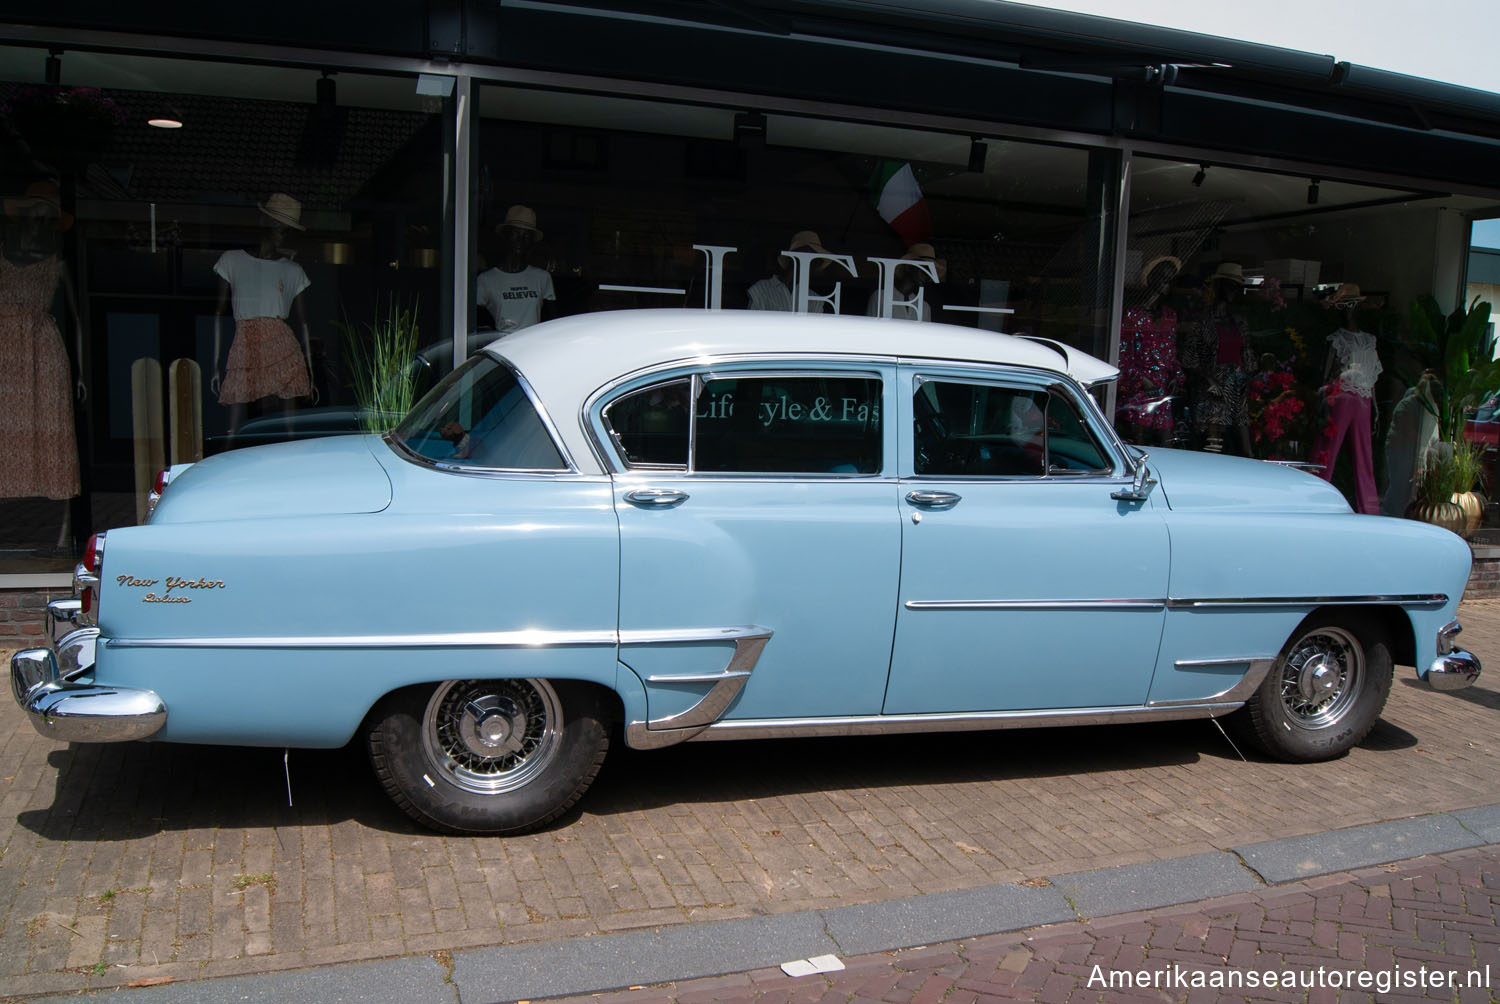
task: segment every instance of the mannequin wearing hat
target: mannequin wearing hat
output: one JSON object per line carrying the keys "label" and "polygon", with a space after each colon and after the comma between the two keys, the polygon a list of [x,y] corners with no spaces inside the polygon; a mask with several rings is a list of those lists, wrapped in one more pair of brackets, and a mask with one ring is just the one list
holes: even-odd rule
{"label": "mannequin wearing hat", "polygon": [[[902,300],[912,300],[919,290],[930,290],[935,284],[931,274],[923,267],[904,267],[896,265],[892,279],[893,288]],[[934,248],[930,243],[915,243],[901,256],[903,260],[931,262],[941,276],[946,270],[946,262],[937,259]],[[932,306],[924,294],[919,317],[915,306],[901,303],[892,303],[890,317],[897,319],[932,321]],[[881,291],[877,289],[868,297],[866,316],[882,316]]]}
{"label": "mannequin wearing hat", "polygon": [[[750,285],[747,290],[749,309],[791,312],[796,310],[793,286],[795,279],[795,261],[785,255],[777,255],[778,269],[776,273]],[[822,254],[828,253],[816,232],[805,230],[794,234],[785,249],[791,251],[810,251]],[[819,261],[813,268],[816,273],[827,267],[827,261]],[[814,301],[817,310],[824,313],[828,310],[827,304]]]}
{"label": "mannequin wearing hat", "polygon": [[[32,184],[21,199],[4,199],[5,225],[0,237],[0,361],[0,435],[6,445],[7,459],[0,467],[0,498],[42,497],[64,501],[80,494],[80,479],[74,427],[72,367],[57,322],[50,311],[59,286],[72,304],[72,286],[60,257],[60,234],[72,225],[72,216],[62,212],[58,187],[49,181]],[[69,507],[65,502],[59,547],[65,546],[70,535]],[[76,309],[69,309],[75,323],[75,348],[82,359],[82,330]],[[80,377],[75,386],[81,400],[84,386]]]}
{"label": "mannequin wearing hat", "polygon": [[[213,373],[209,386],[217,391],[219,402],[230,407],[230,436],[237,434],[245,416],[247,404],[258,401],[279,402],[284,410],[290,410],[294,399],[312,395],[310,334],[300,294],[311,284],[305,272],[284,250],[288,229],[302,231],[300,201],[278,192],[259,205],[264,229],[255,253],[237,249],[224,252],[213,267],[221,279],[215,326]],[[222,317],[231,305],[235,326],[221,382]],[[301,334],[301,346],[286,321],[294,311]]]}
{"label": "mannequin wearing hat", "polygon": [[1320,435],[1311,455],[1312,462],[1321,466],[1320,476],[1331,482],[1335,464],[1346,438],[1351,448],[1355,479],[1356,511],[1367,514],[1380,514],[1378,493],[1374,479],[1372,447],[1373,396],[1375,383],[1382,370],[1374,336],[1360,330],[1355,311],[1364,298],[1356,284],[1344,283],[1321,305],[1344,312],[1343,326],[1330,336],[1323,390],[1329,413],[1329,423]]}
{"label": "mannequin wearing hat", "polygon": [[1132,442],[1166,445],[1171,439],[1174,423],[1172,400],[1185,378],[1177,354],[1178,319],[1174,309],[1161,303],[1181,267],[1180,259],[1173,256],[1161,256],[1147,262],[1141,273],[1140,282],[1144,292],[1140,303],[1127,311],[1122,322],[1119,359],[1119,398],[1115,418],[1117,427]]}
{"label": "mannequin wearing hat", "polygon": [[490,313],[497,331],[504,333],[533,325],[541,320],[543,302],[557,301],[551,273],[527,263],[530,249],[544,234],[537,228],[535,212],[522,204],[509,207],[503,222],[495,229],[502,243],[500,264],[480,274],[476,281],[476,302]]}
{"label": "mannequin wearing hat", "polygon": [[1222,453],[1227,446],[1246,458],[1253,456],[1249,427],[1247,393],[1251,375],[1257,368],[1246,319],[1233,313],[1231,307],[1243,291],[1244,280],[1240,264],[1223,261],[1208,282],[1211,298],[1207,308],[1184,330],[1179,357],[1187,378],[1193,419],[1203,450]]}

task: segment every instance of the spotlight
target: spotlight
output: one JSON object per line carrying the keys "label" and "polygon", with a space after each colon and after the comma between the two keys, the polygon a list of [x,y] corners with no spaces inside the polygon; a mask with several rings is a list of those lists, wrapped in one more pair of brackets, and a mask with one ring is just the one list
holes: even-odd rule
{"label": "spotlight", "polygon": [[1192,185],[1196,187],[1201,187],[1206,177],[1207,165],[1200,165],[1199,169],[1192,178]]}
{"label": "spotlight", "polygon": [[329,71],[323,71],[322,76],[316,83],[316,106],[320,116],[326,118],[331,117],[336,108],[336,84]]}
{"label": "spotlight", "polygon": [[757,111],[738,112],[734,117],[733,134],[736,144],[743,149],[765,146],[767,124],[765,115]]}
{"label": "spotlight", "polygon": [[182,128],[183,124],[181,120],[175,117],[164,116],[152,117],[146,121],[148,125],[160,129],[173,130]]}
{"label": "spotlight", "polygon": [[1310,181],[1307,191],[1307,204],[1314,205],[1318,203],[1320,192],[1320,179],[1315,177],[1310,179]]}
{"label": "spotlight", "polygon": [[49,85],[59,85],[61,72],[61,57],[64,50],[54,49],[49,51],[49,54],[45,61],[44,82]]}
{"label": "spotlight", "polygon": [[968,171],[972,173],[984,173],[987,155],[987,144],[981,141],[979,137],[972,137],[968,161]]}

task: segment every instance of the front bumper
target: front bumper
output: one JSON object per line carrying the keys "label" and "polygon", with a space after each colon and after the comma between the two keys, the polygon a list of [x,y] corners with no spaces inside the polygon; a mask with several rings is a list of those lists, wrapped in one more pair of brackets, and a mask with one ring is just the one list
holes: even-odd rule
{"label": "front bumper", "polygon": [[1463,629],[1456,618],[1439,630],[1437,638],[1437,656],[1427,670],[1419,674],[1434,690],[1449,691],[1467,688],[1477,681],[1482,667],[1479,659],[1471,653],[1456,647],[1452,641]]}
{"label": "front bumper", "polygon": [[143,739],[155,734],[165,725],[168,711],[158,695],[152,691],[96,686],[72,681],[92,668],[98,629],[89,627],[67,633],[53,646],[20,651],[11,657],[10,672],[13,695],[40,734],[56,740],[74,742],[119,742]]}

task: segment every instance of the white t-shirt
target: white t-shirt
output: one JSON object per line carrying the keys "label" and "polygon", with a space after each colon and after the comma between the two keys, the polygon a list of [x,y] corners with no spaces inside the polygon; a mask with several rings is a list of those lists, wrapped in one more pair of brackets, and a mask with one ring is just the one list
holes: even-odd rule
{"label": "white t-shirt", "polygon": [[1330,337],[1330,343],[1338,358],[1340,367],[1337,377],[1346,389],[1359,396],[1372,397],[1375,383],[1382,370],[1382,365],[1379,359],[1374,336],[1362,331],[1358,332],[1341,328]]}
{"label": "white t-shirt", "polygon": [[233,314],[236,321],[265,317],[286,319],[296,297],[311,284],[301,266],[286,258],[271,260],[256,257],[242,250],[232,250],[224,253],[215,264],[214,271],[230,285]]}
{"label": "white t-shirt", "polygon": [[510,331],[539,323],[542,301],[556,301],[556,296],[551,275],[546,270],[533,266],[528,266],[519,272],[506,272],[497,267],[483,273],[476,279],[476,303],[488,309],[498,331]]}
{"label": "white t-shirt", "polygon": [[[902,304],[893,304],[892,309],[892,319],[918,320],[917,313],[914,307]],[[878,290],[871,293],[867,303],[866,316],[880,316],[879,309],[879,300],[880,294]],[[920,320],[930,322],[932,318],[932,307],[925,295],[921,307],[921,315]]]}
{"label": "white t-shirt", "polygon": [[[757,282],[748,287],[748,308],[754,310],[767,310],[791,312],[795,311],[795,300],[792,292],[777,276],[771,276]],[[810,312],[815,307],[817,312],[827,313],[831,309],[825,301],[811,301],[809,305]]]}

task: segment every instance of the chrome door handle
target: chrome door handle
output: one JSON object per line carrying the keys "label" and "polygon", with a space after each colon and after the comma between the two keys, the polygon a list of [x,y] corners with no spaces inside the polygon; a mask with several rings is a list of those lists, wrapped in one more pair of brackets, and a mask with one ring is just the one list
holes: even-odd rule
{"label": "chrome door handle", "polygon": [[951,507],[961,501],[961,496],[955,493],[935,490],[914,490],[907,493],[906,501],[912,505],[924,507]]}
{"label": "chrome door handle", "polygon": [[637,506],[653,508],[661,508],[673,506],[685,501],[690,497],[686,492],[670,489],[645,488],[632,490],[625,493],[624,498],[629,502]]}

